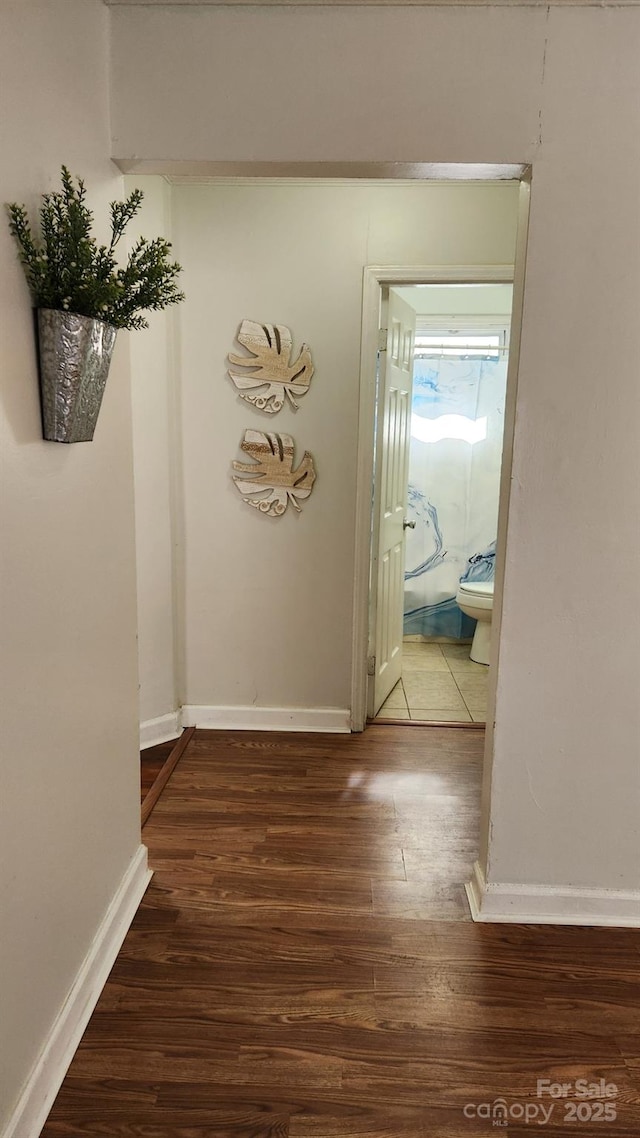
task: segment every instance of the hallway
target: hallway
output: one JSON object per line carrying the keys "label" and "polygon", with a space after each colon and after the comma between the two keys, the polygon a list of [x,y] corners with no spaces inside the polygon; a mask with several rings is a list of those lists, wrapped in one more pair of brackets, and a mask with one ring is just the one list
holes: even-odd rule
{"label": "hallway", "polygon": [[[360,736],[197,731],[143,832],[155,874],[42,1134],[46,1135],[159,1138],[447,1138],[491,1131],[491,1124],[463,1114],[464,1107],[501,1098],[536,1106],[536,1080],[604,1079],[617,1085],[617,1122],[578,1126],[580,1138],[606,1134],[629,1138],[640,1131],[640,1066],[637,1027],[638,933],[629,930],[472,924],[463,890],[477,852],[483,732],[375,724]],[[545,1126],[546,1135],[565,1134],[563,1104],[554,1104],[558,1128]],[[524,1123],[502,1131],[514,1138],[532,1134]]]}

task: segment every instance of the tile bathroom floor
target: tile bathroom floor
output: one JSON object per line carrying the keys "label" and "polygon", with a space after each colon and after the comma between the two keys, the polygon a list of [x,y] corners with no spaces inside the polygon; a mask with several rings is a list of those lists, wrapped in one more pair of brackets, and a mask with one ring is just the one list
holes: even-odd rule
{"label": "tile bathroom floor", "polygon": [[470,644],[446,644],[405,641],[403,647],[403,663],[402,678],[394,688],[376,716],[376,720],[396,719],[448,722],[485,722],[488,674],[488,667],[471,661],[469,657]]}

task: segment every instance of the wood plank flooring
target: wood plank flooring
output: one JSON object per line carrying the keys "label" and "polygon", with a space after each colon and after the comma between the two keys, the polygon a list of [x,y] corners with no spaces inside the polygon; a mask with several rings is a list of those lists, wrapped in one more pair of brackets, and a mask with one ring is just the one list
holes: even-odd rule
{"label": "wood plank flooring", "polygon": [[[460,1138],[481,1134],[638,1138],[640,1131],[639,933],[629,930],[472,924],[462,888],[477,852],[482,735],[477,732],[375,725],[358,736],[196,732],[144,830],[154,876],[44,1129],[44,1137],[167,1138]],[[537,1079],[574,1084],[580,1078],[617,1084],[616,1118],[601,1122],[591,1101],[571,1123],[566,1101],[535,1097]],[[511,1113],[509,1124],[496,1130],[486,1112],[498,1097]],[[553,1108],[549,1123],[540,1126],[540,1104]]]}
{"label": "wood plank flooring", "polygon": [[141,781],[141,803],[143,803],[154,782],[174,748],[175,740],[171,740],[145,749],[140,752]]}
{"label": "wood plank flooring", "polygon": [[[195,732],[195,728],[191,727],[182,731],[181,735],[171,743],[171,748],[156,773],[153,781],[143,796],[141,810],[141,824],[143,831],[152,813],[190,742]],[[156,763],[155,753],[150,762]],[[161,748],[153,748],[154,752]],[[145,765],[143,760],[143,770]]]}

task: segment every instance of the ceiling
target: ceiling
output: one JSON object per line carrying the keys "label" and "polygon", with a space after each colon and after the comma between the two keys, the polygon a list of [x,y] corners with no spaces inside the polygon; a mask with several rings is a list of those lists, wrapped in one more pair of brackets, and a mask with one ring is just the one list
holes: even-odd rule
{"label": "ceiling", "polygon": [[432,284],[394,287],[392,291],[408,302],[417,314],[456,316],[507,316],[511,312],[513,285],[488,283],[486,284]]}

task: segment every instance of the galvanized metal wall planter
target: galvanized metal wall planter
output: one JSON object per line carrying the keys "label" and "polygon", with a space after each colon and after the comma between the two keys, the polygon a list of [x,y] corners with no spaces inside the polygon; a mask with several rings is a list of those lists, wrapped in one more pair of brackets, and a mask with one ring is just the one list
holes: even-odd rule
{"label": "galvanized metal wall planter", "polygon": [[52,441],[70,443],[92,440],[101,404],[117,332],[116,328],[98,319],[52,309],[38,309],[37,315],[40,379],[44,439]]}
{"label": "galvanized metal wall planter", "polygon": [[162,237],[149,240],[141,236],[130,245],[125,269],[118,266],[117,250],[124,233],[141,208],[144,194],[135,188],[124,201],[110,202],[111,237],[108,244],[100,244],[92,234],[94,216],[88,205],[85,183],[61,166],[61,189],[43,195],[39,232],[33,229],[25,205],[8,202],[9,228],[18,245],[19,255],[37,316],[43,433],[46,440],[68,443],[92,441],[118,329],[134,330],[149,327],[143,313],[146,309],[157,312],[185,299],[177,284],[181,266],[169,260],[171,244]]}

